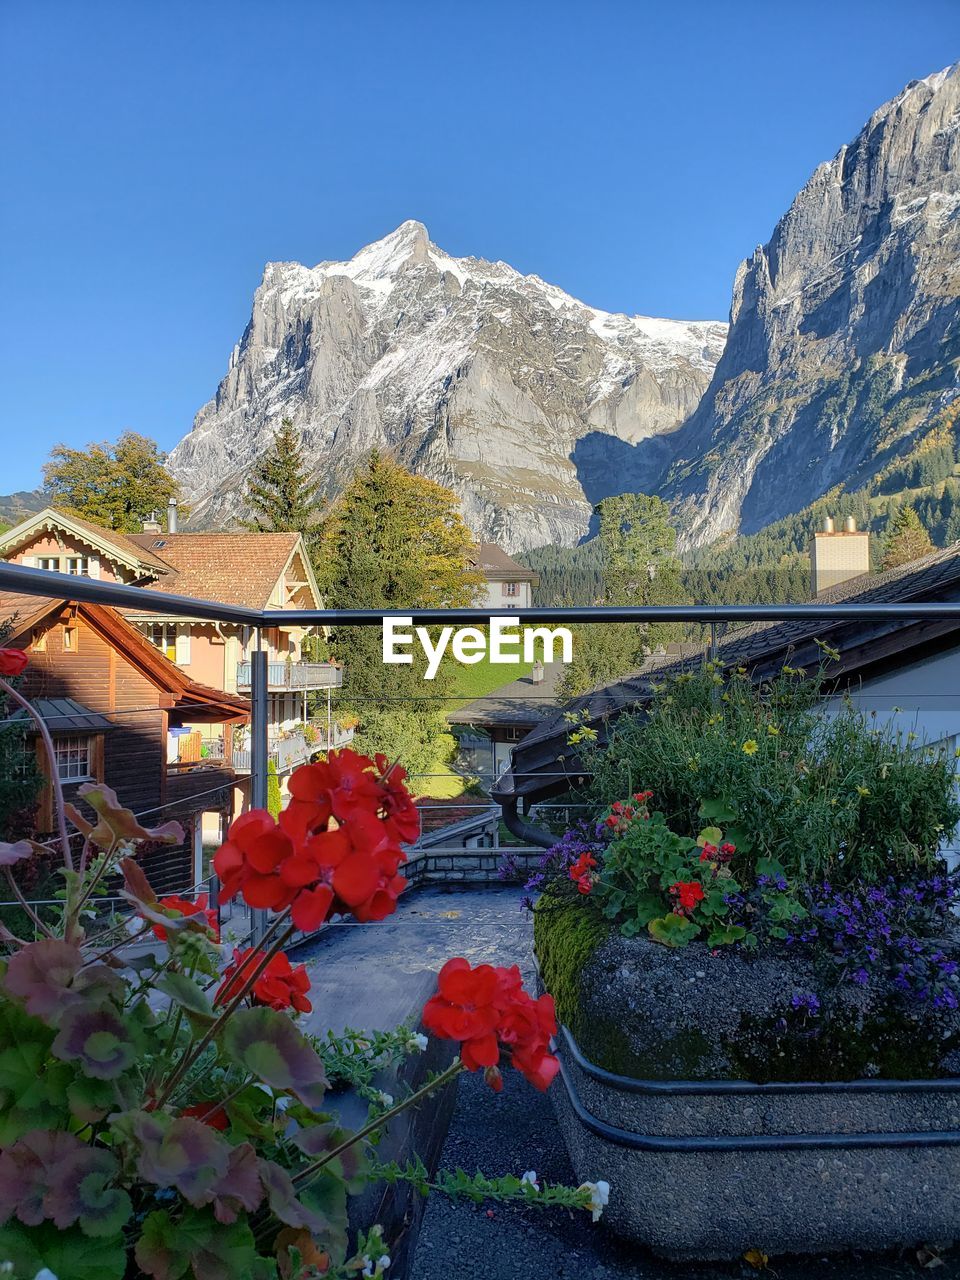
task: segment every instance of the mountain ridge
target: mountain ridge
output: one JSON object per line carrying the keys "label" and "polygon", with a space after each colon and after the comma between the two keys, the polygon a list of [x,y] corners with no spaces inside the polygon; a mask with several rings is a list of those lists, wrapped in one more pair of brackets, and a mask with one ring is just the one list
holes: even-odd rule
{"label": "mountain ridge", "polygon": [[[576,542],[588,529],[592,506],[611,487],[611,450],[649,438],[658,457],[667,455],[664,437],[677,428],[700,398],[723,346],[725,323],[621,316],[590,307],[536,276],[524,276],[506,263],[452,257],[430,241],[424,224],[410,220],[345,262],[267,263],[243,337],[235,348],[215,397],[200,410],[190,433],[172,450],[168,465],[184,486],[198,526],[224,520],[241,499],[245,474],[284,416],[293,419],[327,493],[334,493],[358,459],[373,446],[389,450],[407,465],[456,489],[473,532],[512,551],[553,541]],[[651,484],[659,474],[645,465],[641,480]]]}

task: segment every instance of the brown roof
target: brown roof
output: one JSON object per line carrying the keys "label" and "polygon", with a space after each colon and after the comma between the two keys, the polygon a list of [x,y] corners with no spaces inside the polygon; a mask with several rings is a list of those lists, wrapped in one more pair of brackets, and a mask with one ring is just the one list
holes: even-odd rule
{"label": "brown roof", "polygon": [[161,556],[174,573],[150,586],[159,591],[259,609],[267,607],[275,587],[300,537],[296,532],[264,533],[253,532],[209,533],[178,533],[148,533],[127,535],[138,547]]}
{"label": "brown roof", "polygon": [[[146,546],[136,543],[135,536],[94,523],[71,513],[59,511],[49,506],[40,511],[26,515],[20,523],[28,527],[44,524],[49,521],[63,522],[65,527],[74,529],[87,537],[92,545],[103,551],[109,559],[111,548],[128,560],[155,570],[162,574],[170,574],[170,565]],[[11,534],[18,532],[16,528],[6,532],[1,538],[4,543],[8,542]],[[16,540],[13,545],[18,545],[23,539]]]}
{"label": "brown roof", "polygon": [[524,581],[539,582],[538,575],[513,559],[496,544],[480,543],[473,550],[470,556],[470,562],[486,576],[498,580]]}
{"label": "brown roof", "polygon": [[[833,622],[802,619],[740,626],[719,643],[717,657],[727,667],[746,666],[757,679],[774,673],[788,658],[796,666],[814,665],[821,657],[815,641],[824,640],[842,653],[837,676],[861,674],[882,653],[889,658],[890,636],[896,636],[895,647],[901,654],[922,645],[958,640],[960,625],[955,619],[920,625],[914,620],[838,620]],[[652,683],[702,662],[707,650],[703,647],[682,658],[669,654],[651,658],[640,670],[616,682],[603,685],[569,703],[562,712],[535,727],[512,751],[512,767],[493,788],[501,796],[514,793],[528,795],[563,789],[562,772],[577,773],[576,751],[568,745],[571,723],[564,716],[573,713],[605,734],[607,725],[624,711],[643,706],[650,699]],[[960,542],[908,564],[876,575],[864,575],[820,592],[816,604],[864,603],[869,604],[949,601],[960,598]]]}
{"label": "brown roof", "polygon": [[[212,687],[194,680],[148,641],[140,632],[113,609],[100,605],[78,603],[74,606],[89,625],[160,688],[174,696],[178,702],[191,709],[193,719],[199,722],[212,718],[215,722],[244,720],[249,717],[250,705],[247,699]],[[14,620],[12,639],[29,639],[31,631],[53,612],[74,603],[63,599],[0,591],[0,624]]]}

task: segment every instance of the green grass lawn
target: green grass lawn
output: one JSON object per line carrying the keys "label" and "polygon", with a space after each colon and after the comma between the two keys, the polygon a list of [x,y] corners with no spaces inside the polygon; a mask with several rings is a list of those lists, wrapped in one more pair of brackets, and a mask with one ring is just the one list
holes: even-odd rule
{"label": "green grass lawn", "polygon": [[435,766],[430,777],[419,777],[412,780],[412,786],[419,795],[434,799],[453,799],[461,795],[464,789],[464,780],[462,776],[456,773],[446,764]]}
{"label": "green grass lawn", "polygon": [[455,699],[448,704],[448,710],[454,710],[477,698],[484,696],[513,681],[531,674],[533,663],[505,664],[493,664],[486,655],[482,661],[474,665],[455,664],[455,674],[453,688]]}

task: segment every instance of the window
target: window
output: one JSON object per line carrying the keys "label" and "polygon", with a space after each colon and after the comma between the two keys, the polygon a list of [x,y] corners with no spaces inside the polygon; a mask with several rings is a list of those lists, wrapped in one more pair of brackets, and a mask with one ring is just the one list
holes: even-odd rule
{"label": "window", "polygon": [[87,556],[78,556],[76,557],[68,557],[66,563],[66,573],[76,576],[90,576],[89,571],[89,561]]}
{"label": "window", "polygon": [[73,624],[68,624],[63,627],[63,633],[62,648],[64,653],[75,653],[78,648],[79,630],[77,626]]}
{"label": "window", "polygon": [[60,561],[59,557],[37,557],[37,567],[49,571],[59,571],[60,567]]}
{"label": "window", "polygon": [[520,594],[520,584],[517,582],[506,582],[502,584],[503,594],[506,597],[518,597]]}
{"label": "window", "polygon": [[61,781],[78,781],[93,779],[92,762],[92,739],[85,735],[66,735],[53,738],[54,753],[58,776]]}
{"label": "window", "polygon": [[176,661],[176,645],[177,631],[176,624],[170,623],[152,623],[148,629],[148,640],[171,661]]}

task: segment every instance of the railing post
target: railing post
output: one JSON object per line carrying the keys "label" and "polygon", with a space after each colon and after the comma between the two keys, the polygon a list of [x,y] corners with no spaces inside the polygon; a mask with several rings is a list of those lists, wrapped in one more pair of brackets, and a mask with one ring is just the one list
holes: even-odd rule
{"label": "railing post", "polygon": [[[251,652],[251,808],[267,809],[268,792],[268,653],[259,647]],[[255,909],[251,911],[251,943],[256,948],[266,929],[266,911]]]}

